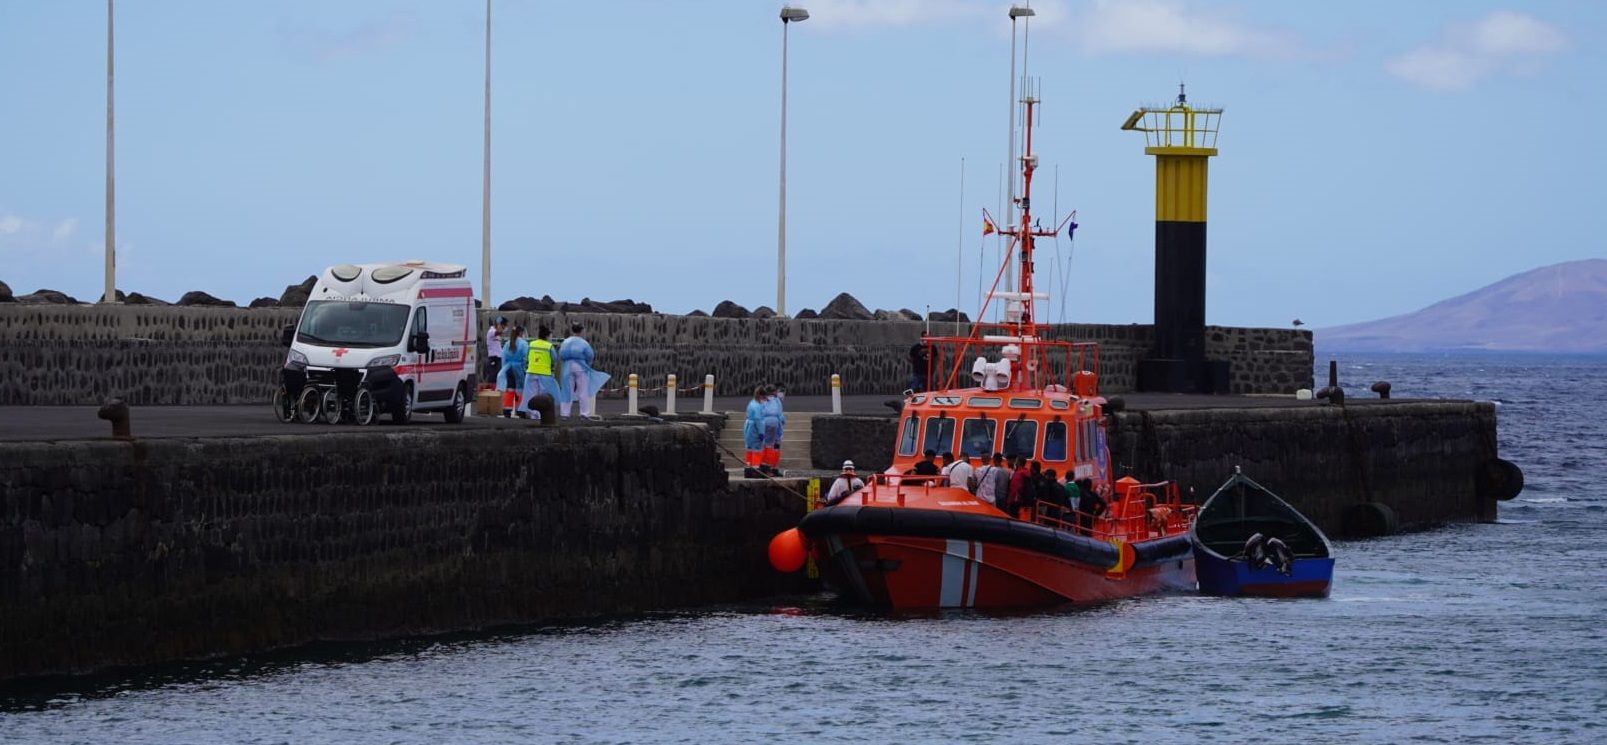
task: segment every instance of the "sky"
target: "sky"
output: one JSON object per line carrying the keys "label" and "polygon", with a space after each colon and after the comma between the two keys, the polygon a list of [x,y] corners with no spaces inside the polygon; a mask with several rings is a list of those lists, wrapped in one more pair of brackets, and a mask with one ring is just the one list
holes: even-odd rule
{"label": "sky", "polygon": [[[1607,158],[1606,64],[1607,2],[1308,2],[1179,0],[1039,0],[1025,37],[1026,73],[1041,88],[1035,213],[1078,211],[1076,239],[1040,242],[1038,285],[1051,288],[1050,321],[1148,324],[1153,318],[1154,165],[1139,134],[1118,129],[1135,107],[1168,103],[1185,81],[1191,103],[1224,108],[1218,156],[1210,162],[1208,323],[1251,326],[1334,325],[1404,313],[1540,265],[1607,255],[1599,226]],[[480,277],[484,3],[477,0],[217,2],[213,0],[123,0],[116,5],[118,287],[170,300],[195,288],[245,304],[336,263],[416,258],[465,264]],[[709,309],[722,300],[775,306],[782,24],[777,3],[730,0],[594,3],[493,0],[492,291],[497,303],[519,295],[647,301],[666,313]],[[845,290],[872,308],[977,309],[980,276],[998,270],[997,241],[982,238],[982,209],[999,214],[1008,133],[1011,31],[1006,4],[987,0],[799,0],[812,17],[788,28],[787,309],[818,308]],[[46,287],[94,300],[103,288],[106,4],[92,0],[0,0],[0,278],[19,294]]]}

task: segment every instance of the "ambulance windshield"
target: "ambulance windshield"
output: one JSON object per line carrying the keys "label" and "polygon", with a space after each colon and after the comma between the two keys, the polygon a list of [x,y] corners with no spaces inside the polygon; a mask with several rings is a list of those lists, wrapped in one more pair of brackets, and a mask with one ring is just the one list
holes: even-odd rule
{"label": "ambulance windshield", "polygon": [[410,309],[407,305],[391,303],[328,301],[312,301],[307,304],[297,331],[297,341],[323,346],[371,347],[390,347],[399,343],[405,330]]}

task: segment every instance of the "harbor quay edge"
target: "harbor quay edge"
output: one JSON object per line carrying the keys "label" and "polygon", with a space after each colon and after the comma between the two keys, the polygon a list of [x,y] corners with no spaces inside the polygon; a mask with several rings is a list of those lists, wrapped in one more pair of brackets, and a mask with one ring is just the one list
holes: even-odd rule
{"label": "harbor quay edge", "polygon": [[292,436],[0,442],[0,680],[273,650],[316,641],[391,638],[742,600],[798,589],[798,578],[776,575],[764,558],[769,536],[795,524],[804,512],[803,483],[727,482],[707,430],[699,425],[639,424],[552,429],[418,430]]}

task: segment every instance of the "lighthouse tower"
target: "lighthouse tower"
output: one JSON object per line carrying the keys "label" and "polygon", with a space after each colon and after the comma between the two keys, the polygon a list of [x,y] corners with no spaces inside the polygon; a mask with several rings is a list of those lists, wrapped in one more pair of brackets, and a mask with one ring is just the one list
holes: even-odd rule
{"label": "lighthouse tower", "polygon": [[1205,393],[1228,393],[1227,361],[1207,361],[1205,357],[1207,172],[1209,159],[1217,154],[1216,142],[1222,110],[1191,107],[1181,84],[1176,102],[1168,108],[1140,108],[1127,119],[1121,129],[1146,133],[1145,153],[1156,157],[1156,229],[1155,233],[1154,344],[1149,357],[1139,361],[1136,387],[1142,391]]}

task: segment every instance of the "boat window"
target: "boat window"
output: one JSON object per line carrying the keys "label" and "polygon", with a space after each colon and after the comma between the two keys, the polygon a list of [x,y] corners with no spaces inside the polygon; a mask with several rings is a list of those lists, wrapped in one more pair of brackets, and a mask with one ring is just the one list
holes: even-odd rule
{"label": "boat window", "polygon": [[944,406],[953,406],[957,405],[961,402],[961,398],[957,396],[934,396],[931,402],[935,405]]}
{"label": "boat window", "polygon": [[1050,400],[1050,405],[1053,409],[1066,410],[1071,408],[1070,402],[1065,400]]}
{"label": "boat window", "polygon": [[956,420],[951,417],[928,417],[926,427],[926,435],[923,450],[930,450],[940,454],[951,451]]}
{"label": "boat window", "polygon": [[1008,457],[1019,456],[1030,459],[1034,456],[1038,422],[1030,420],[1011,420],[1006,422],[1004,433],[1004,442],[1001,452]]}
{"label": "boat window", "polygon": [[898,453],[902,456],[907,456],[915,454],[919,417],[912,415],[905,420],[904,428],[901,435]]}
{"label": "boat window", "polygon": [[1034,409],[1041,408],[1043,404],[1041,400],[1037,399],[1023,398],[1011,398],[1008,404],[1010,408],[1027,409]]}
{"label": "boat window", "polygon": [[1057,421],[1046,424],[1043,452],[1043,460],[1048,461],[1064,461],[1067,455],[1068,425],[1064,422]]}
{"label": "boat window", "polygon": [[1001,398],[995,397],[972,397],[968,399],[968,404],[974,407],[983,408],[997,408],[1001,407],[1003,402]]}
{"label": "boat window", "polygon": [[911,404],[918,404],[922,403],[926,400],[926,396],[923,394],[912,396]]}
{"label": "boat window", "polygon": [[980,418],[972,418],[965,420],[962,432],[962,449],[965,454],[981,458],[989,458],[995,452],[993,446],[996,422],[992,420]]}

